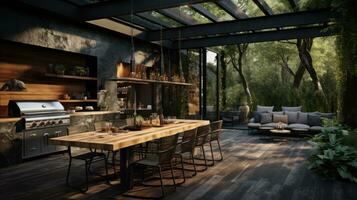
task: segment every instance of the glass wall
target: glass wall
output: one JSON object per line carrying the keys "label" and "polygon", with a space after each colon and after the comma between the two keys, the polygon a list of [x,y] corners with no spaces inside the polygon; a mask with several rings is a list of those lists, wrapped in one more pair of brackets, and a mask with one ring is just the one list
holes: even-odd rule
{"label": "glass wall", "polygon": [[217,114],[218,98],[219,98],[217,84],[217,55],[216,53],[211,51],[207,51],[206,58],[206,79],[207,83],[206,88],[206,118],[210,120],[217,120],[217,118],[218,112]]}

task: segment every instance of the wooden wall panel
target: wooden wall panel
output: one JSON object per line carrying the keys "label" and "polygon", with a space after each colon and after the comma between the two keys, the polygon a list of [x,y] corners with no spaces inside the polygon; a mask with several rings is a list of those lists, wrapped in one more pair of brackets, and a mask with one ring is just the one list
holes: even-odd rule
{"label": "wooden wall panel", "polygon": [[[22,92],[16,92],[0,91],[0,116],[7,116],[7,105],[9,100],[46,100],[61,99],[64,94],[74,94],[78,95],[87,91],[87,82],[83,80],[65,79],[45,76],[49,64],[62,64],[66,66],[83,66],[92,65],[84,55],[80,55],[49,49],[14,43],[0,41],[0,88],[7,80],[16,79],[23,81],[26,85],[26,91]],[[91,70],[96,74],[96,66],[92,66]],[[96,93],[96,91],[90,93]]]}

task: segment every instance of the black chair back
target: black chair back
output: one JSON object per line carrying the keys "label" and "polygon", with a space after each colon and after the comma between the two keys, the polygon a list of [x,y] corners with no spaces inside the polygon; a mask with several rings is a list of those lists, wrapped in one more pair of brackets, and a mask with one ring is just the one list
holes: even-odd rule
{"label": "black chair back", "polygon": [[172,159],[175,152],[176,147],[178,139],[178,134],[176,134],[174,135],[162,138],[159,139],[158,146],[158,150],[157,154],[158,158],[160,164],[169,163]]}
{"label": "black chair back", "polygon": [[210,134],[210,125],[203,125],[205,126],[201,126],[197,128],[197,132],[195,144],[197,146],[201,146],[207,142],[208,135]]}
{"label": "black chair back", "polygon": [[192,152],[194,148],[195,144],[196,135],[197,133],[197,128],[190,130],[184,132],[182,137],[182,141],[180,147],[180,153]]}
{"label": "black chair back", "polygon": [[222,122],[224,121],[220,120],[218,121],[212,122],[210,125],[211,130],[210,139],[211,141],[216,140],[218,140],[222,129]]}

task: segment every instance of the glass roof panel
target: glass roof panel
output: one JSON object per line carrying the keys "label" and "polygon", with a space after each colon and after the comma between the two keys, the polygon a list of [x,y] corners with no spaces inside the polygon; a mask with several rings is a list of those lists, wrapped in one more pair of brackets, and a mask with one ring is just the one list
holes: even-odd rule
{"label": "glass roof panel", "polygon": [[211,23],[211,21],[196,11],[192,9],[189,6],[185,5],[187,6],[182,6],[181,9],[182,13],[184,13],[189,16],[191,17],[199,23]]}
{"label": "glass roof panel", "polygon": [[291,8],[288,3],[288,1],[283,1],[279,0],[281,1],[273,0],[265,0],[266,2],[270,7],[273,11],[274,14],[280,14],[285,13],[292,12],[291,9]]}
{"label": "glass roof panel", "polygon": [[209,2],[205,3],[202,3],[201,5],[213,14],[217,16],[220,20],[221,21],[235,20],[234,19],[234,18],[218,6],[214,3]]}
{"label": "glass roof panel", "polygon": [[150,12],[145,12],[147,13],[154,17],[156,20],[157,18],[157,23],[163,22],[162,23],[162,24],[166,24],[170,26],[168,27],[179,27],[183,25],[174,20],[159,13],[155,11],[148,11]]}
{"label": "glass roof panel", "polygon": [[264,16],[264,14],[259,8],[253,1],[254,0],[231,0],[231,1],[244,11],[249,17],[255,17]]}

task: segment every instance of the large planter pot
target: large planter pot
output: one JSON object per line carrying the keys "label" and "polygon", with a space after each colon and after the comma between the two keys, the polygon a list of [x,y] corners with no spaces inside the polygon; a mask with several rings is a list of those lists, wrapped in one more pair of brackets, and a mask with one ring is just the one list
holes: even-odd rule
{"label": "large planter pot", "polygon": [[248,105],[242,105],[240,106],[239,107],[240,115],[239,119],[240,117],[239,121],[244,123],[247,122],[249,118],[248,117],[250,109]]}

